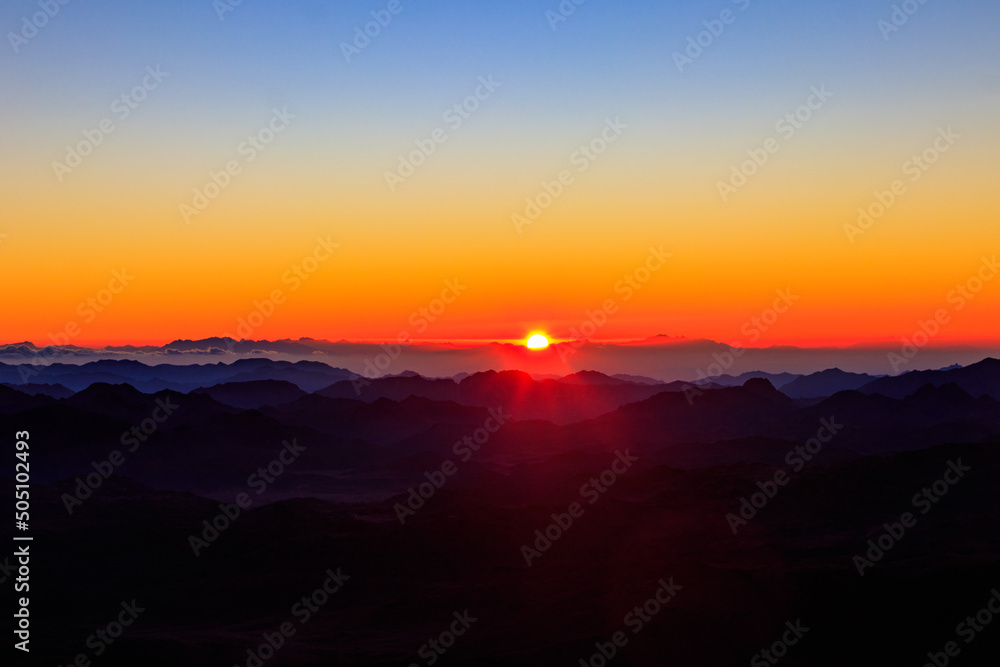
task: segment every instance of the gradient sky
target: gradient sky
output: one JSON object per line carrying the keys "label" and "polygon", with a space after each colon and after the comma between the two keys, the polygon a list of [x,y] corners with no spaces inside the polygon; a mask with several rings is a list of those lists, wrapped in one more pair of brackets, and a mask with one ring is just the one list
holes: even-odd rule
{"label": "gradient sky", "polygon": [[[1000,280],[989,282],[959,310],[948,293],[971,278],[1000,245],[1000,123],[1000,8],[994,0],[929,1],[885,40],[877,24],[893,12],[893,3],[868,0],[810,3],[774,0],[678,2],[588,0],[554,30],[546,16],[559,2],[401,0],[402,11],[349,64],[340,49],[388,0],[342,2],[245,0],[221,19],[212,0],[142,1],[72,0],[16,50],[10,39],[39,8],[37,0],[8,0],[0,9],[0,197],[1,341],[49,342],[69,325],[72,343],[156,342],[236,333],[240,319],[280,289],[283,302],[251,329],[251,338],[395,339],[404,330],[414,339],[517,339],[538,328],[565,339],[610,298],[618,308],[591,338],[617,340],[665,334],[758,344],[845,344],[907,337],[942,308],[949,316],[936,341],[996,341]],[[384,175],[439,126],[449,138],[393,193]],[[725,202],[716,184],[771,136],[781,148]],[[568,168],[574,181],[538,219],[518,232],[511,217]],[[242,170],[205,210],[186,222],[179,209],[233,159]],[[907,188],[883,216],[852,242],[844,228],[898,178]],[[61,183],[52,166],[107,117],[116,127]],[[727,8],[735,20],[681,73],[672,57]],[[790,139],[782,138],[774,123],[804,103],[815,85],[834,94]],[[575,150],[599,136],[609,117],[629,126],[582,174],[571,160]],[[907,160],[933,146],[940,129],[950,127],[960,138],[916,182],[903,172]],[[442,116],[490,76],[502,85],[456,130]],[[251,163],[239,151],[240,143],[266,126],[277,108],[295,117]],[[122,121],[111,105],[157,66],[169,75]],[[801,299],[753,342],[742,331],[773,304],[778,289],[789,289]],[[673,257],[629,298],[615,286],[660,247]],[[285,274],[315,251],[320,236],[341,246],[303,282]],[[454,278],[467,288],[421,331],[412,324]],[[100,311],[82,304],[105,297],[114,270],[135,275]]]}

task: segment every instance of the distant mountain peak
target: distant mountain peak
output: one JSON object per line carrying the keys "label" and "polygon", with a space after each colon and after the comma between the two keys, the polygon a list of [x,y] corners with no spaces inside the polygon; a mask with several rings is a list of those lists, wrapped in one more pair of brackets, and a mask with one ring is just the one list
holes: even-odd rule
{"label": "distant mountain peak", "polygon": [[570,384],[599,385],[609,385],[628,384],[627,381],[609,376],[601,372],[589,370],[584,370],[563,377],[558,381]]}
{"label": "distant mountain peak", "polygon": [[780,393],[768,379],[760,377],[762,378],[749,378],[742,386],[743,388],[756,394],[765,395],[771,395]]}
{"label": "distant mountain peak", "polygon": [[423,375],[415,371],[409,370],[405,370],[397,374],[387,375],[382,377],[424,377]]}
{"label": "distant mountain peak", "polygon": [[973,397],[956,383],[952,382],[940,385],[926,384],[921,387],[913,394],[908,398],[918,401],[929,401],[937,403],[942,403],[945,401],[963,401],[973,400]]}

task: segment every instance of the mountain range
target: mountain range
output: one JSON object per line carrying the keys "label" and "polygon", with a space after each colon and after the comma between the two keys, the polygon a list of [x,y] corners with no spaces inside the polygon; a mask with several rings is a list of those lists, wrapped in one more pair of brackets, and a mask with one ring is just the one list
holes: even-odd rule
{"label": "mountain range", "polygon": [[[538,379],[519,371],[479,372],[452,378],[426,378],[408,371],[369,380],[323,364],[260,360],[190,367],[118,361],[58,365],[20,385],[18,367],[0,367],[0,433],[30,432],[32,527],[32,613],[46,620],[37,627],[34,664],[70,664],[127,603],[143,608],[142,617],[99,658],[105,666],[203,664],[255,665],[253,654],[286,621],[296,630],[264,665],[359,665],[428,664],[420,649],[464,612],[476,620],[442,660],[461,665],[584,664],[624,628],[630,648],[612,664],[744,665],[779,640],[790,622],[810,629],[782,665],[919,664],[953,636],[955,624],[987,603],[1000,559],[1000,512],[994,486],[1000,470],[1000,363],[993,359],[935,372],[875,378],[834,370],[803,376],[720,378],[698,385],[588,372]],[[303,624],[291,610],[332,576],[343,582]],[[625,621],[666,583],[677,597],[643,621],[641,634]],[[961,652],[968,664],[986,664],[1000,650],[1000,635],[985,633]],[[917,518],[901,534],[898,526],[905,511]],[[2,493],[14,495],[14,481],[0,478]],[[9,523],[0,527],[0,540],[14,537]]]}

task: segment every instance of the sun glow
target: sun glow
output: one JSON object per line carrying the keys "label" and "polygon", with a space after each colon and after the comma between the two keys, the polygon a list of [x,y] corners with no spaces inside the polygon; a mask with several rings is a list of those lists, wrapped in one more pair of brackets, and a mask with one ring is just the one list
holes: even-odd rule
{"label": "sun glow", "polygon": [[543,349],[548,347],[550,343],[547,337],[542,334],[532,334],[526,341],[526,346],[530,349]]}

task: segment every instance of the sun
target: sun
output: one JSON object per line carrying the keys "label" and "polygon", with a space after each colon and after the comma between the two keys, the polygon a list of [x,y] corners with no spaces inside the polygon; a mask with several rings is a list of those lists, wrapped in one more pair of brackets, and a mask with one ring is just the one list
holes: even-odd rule
{"label": "sun", "polygon": [[528,349],[543,349],[548,347],[550,343],[548,339],[545,335],[536,333],[528,337],[525,344]]}

